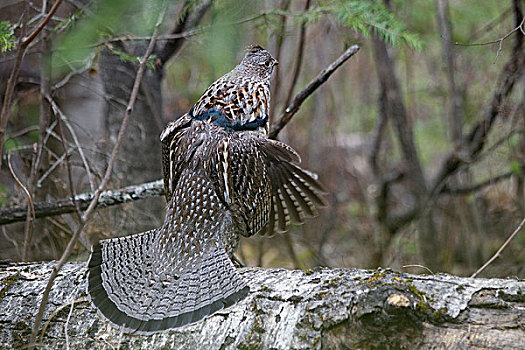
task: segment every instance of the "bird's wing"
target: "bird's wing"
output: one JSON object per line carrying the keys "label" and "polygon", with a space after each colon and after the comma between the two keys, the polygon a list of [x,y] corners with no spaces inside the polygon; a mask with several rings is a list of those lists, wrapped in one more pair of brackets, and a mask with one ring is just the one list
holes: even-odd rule
{"label": "bird's wing", "polygon": [[172,193],[176,186],[182,171],[186,166],[193,154],[187,150],[192,149],[197,149],[189,147],[192,141],[188,134],[188,128],[192,122],[192,118],[189,114],[185,114],[175,121],[169,123],[162,133],[160,137],[162,145],[162,163],[164,183],[167,202],[169,202],[172,196]]}
{"label": "bird's wing", "polygon": [[270,235],[276,232],[283,232],[289,229],[290,219],[299,224],[303,223],[305,218],[317,215],[316,206],[324,206],[324,201],[322,197],[325,192],[320,183],[314,178],[312,174],[299,167],[300,159],[296,152],[290,147],[280,142],[245,133],[233,135],[218,145],[215,161],[216,167],[215,171],[218,175],[216,179],[216,192],[237,216],[245,228],[242,233],[247,236],[251,236],[257,233]]}
{"label": "bird's wing", "polygon": [[261,138],[259,142],[259,148],[264,158],[271,187],[271,203],[269,213],[269,218],[267,223],[260,232],[261,235],[271,235],[277,232],[283,232],[289,229],[290,219],[299,224],[303,223],[305,218],[318,215],[316,206],[324,206],[325,202],[323,196],[326,192],[322,185],[316,179],[316,175],[308,171],[303,169],[297,165],[301,161],[300,158],[293,148],[285,144],[274,140]]}

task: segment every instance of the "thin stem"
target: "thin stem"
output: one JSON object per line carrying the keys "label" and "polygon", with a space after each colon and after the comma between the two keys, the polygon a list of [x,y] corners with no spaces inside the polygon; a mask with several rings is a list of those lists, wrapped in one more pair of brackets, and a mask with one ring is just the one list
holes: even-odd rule
{"label": "thin stem", "polygon": [[139,60],[140,64],[135,80],[131,94],[117,138],[117,140],[113,148],[105,174],[95,193],[94,197],[85,213],[82,217],[81,222],[68,244],[56,266],[54,267],[44,291],[37,315],[36,315],[30,339],[29,346],[30,349],[34,348],[35,342],[52,286],[60,270],[67,260],[72,252],[80,235],[86,227],[88,221],[96,208],[99,198],[102,192],[106,187],[111,176],[117,153],[122,142],[138,93],[139,89],[148,59],[154,48],[157,34],[159,26],[166,11],[164,5],[164,9],[160,14],[154,30],[154,33],[145,54],[143,58]]}
{"label": "thin stem", "polygon": [[281,113],[277,122],[272,125],[269,137],[275,139],[279,133],[288,123],[297,112],[307,97],[308,97],[320,86],[345,62],[359,50],[359,45],[354,45],[349,48],[337,59],[321,72],[301,91],[294,97],[290,105],[285,108]]}
{"label": "thin stem", "polygon": [[493,256],[482,266],[473,274],[469,277],[473,278],[477,277],[482,271],[496,259],[517,234],[521,229],[525,223],[525,217],[518,226],[507,239]]}
{"label": "thin stem", "polygon": [[[284,102],[284,106],[287,106],[290,102],[295,86],[297,82],[302,65],[303,58],[304,54],[305,38],[306,32],[306,21],[301,24],[299,35],[299,41],[296,57],[292,78],[288,92],[286,98]],[[304,12],[307,12],[310,5],[310,0],[306,0]]]}
{"label": "thin stem", "polygon": [[[47,24],[63,0],[57,0],[43,21],[26,37],[22,36],[19,42],[18,50],[15,58],[15,62],[8,81],[2,107],[0,118],[0,166],[2,165],[3,141],[10,115],[10,109],[16,83],[20,69],[21,63],[26,52],[28,46],[42,30]],[[23,14],[24,20],[24,31],[26,26],[27,7]]]}

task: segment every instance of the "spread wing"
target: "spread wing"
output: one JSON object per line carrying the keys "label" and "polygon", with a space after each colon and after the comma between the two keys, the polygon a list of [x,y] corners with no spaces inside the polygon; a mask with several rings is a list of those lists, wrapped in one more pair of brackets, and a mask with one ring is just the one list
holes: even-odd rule
{"label": "spread wing", "polygon": [[259,145],[261,152],[264,156],[271,188],[271,202],[268,222],[260,233],[271,235],[277,232],[283,232],[289,229],[290,221],[290,217],[295,223],[302,224],[307,217],[312,217],[317,215],[317,206],[324,206],[325,202],[323,196],[326,192],[322,185],[315,179],[313,174],[299,167],[300,158],[293,148],[283,143],[273,140],[265,139]]}
{"label": "spread wing", "polygon": [[322,186],[311,174],[297,165],[301,161],[296,152],[290,147],[280,142],[246,133],[233,135],[219,145],[215,162],[217,166],[217,192],[234,213],[238,213],[239,219],[245,228],[243,235],[251,236],[257,233],[264,235],[288,230],[291,220],[299,224],[303,223],[305,218],[317,215],[316,206],[324,206],[324,201],[322,197],[325,192]]}

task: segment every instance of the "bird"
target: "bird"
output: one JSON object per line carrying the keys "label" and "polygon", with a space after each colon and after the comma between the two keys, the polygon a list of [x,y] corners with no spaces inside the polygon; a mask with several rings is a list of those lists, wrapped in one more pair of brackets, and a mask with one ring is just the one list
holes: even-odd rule
{"label": "bird", "polygon": [[326,191],[313,174],[299,166],[301,159],[295,150],[284,143],[268,138],[270,105],[270,80],[277,60],[261,46],[256,45],[249,48],[241,62],[232,70],[210,85],[188,113],[169,123],[160,135],[162,146],[162,167],[167,205],[165,221],[160,228],[128,236],[103,240],[93,246],[88,265],[88,296],[99,315],[126,334],[151,334],[179,327],[196,322],[238,302],[248,296],[249,288],[234,265],[234,254],[241,236],[268,235],[288,230],[291,220],[301,225],[307,217],[317,216],[317,208],[325,204],[323,197]]}

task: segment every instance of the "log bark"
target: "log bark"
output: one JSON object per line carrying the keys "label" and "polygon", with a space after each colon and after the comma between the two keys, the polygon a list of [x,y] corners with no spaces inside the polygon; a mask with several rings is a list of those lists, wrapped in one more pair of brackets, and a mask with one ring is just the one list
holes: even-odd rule
{"label": "log bark", "polygon": [[[85,262],[72,262],[65,265],[59,273],[44,316],[44,329],[38,337],[41,348],[58,349],[160,348],[181,349],[292,349],[416,348],[420,349],[437,348],[490,348],[525,349],[525,281],[514,279],[481,279],[463,278],[444,274],[434,275],[412,275],[390,270],[363,270],[322,268],[311,270],[295,270],[252,268],[241,269],[241,274],[249,284],[251,292],[243,301],[200,322],[167,332],[149,336],[122,335],[97,316],[95,311],[85,299]],[[6,264],[0,266],[0,348],[5,349],[26,347],[35,314],[44,288],[55,262]]]}

